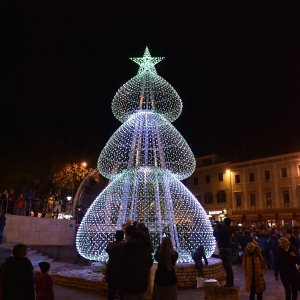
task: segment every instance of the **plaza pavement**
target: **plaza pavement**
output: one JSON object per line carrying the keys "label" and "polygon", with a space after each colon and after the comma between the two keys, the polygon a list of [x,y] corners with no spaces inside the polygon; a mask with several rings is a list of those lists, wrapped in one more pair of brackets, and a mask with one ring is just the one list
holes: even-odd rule
{"label": "plaza pavement", "polygon": [[[91,292],[56,285],[54,286],[55,294],[55,299],[58,300],[104,300],[106,299],[105,295],[100,295],[99,293]],[[284,290],[281,281],[276,281],[274,277],[274,270],[267,270],[265,275],[265,279],[267,288],[263,295],[263,300],[284,300]],[[201,289],[178,289],[178,300],[200,300],[204,299],[204,292],[203,288]],[[241,266],[237,265],[234,265],[235,285],[240,287],[242,298],[240,299],[244,300],[249,299],[249,295],[244,289],[244,276],[241,269]]]}
{"label": "plaza pavement", "polygon": [[[105,300],[106,299],[105,295],[94,292],[63,286],[58,285],[54,285],[55,299],[56,300]],[[263,295],[263,300],[284,300],[284,290],[281,281],[276,281],[274,277],[274,270],[267,270],[265,275],[265,279],[267,288]],[[204,299],[204,292],[203,288],[201,289],[178,289],[178,300],[200,300]],[[249,299],[249,295],[244,289],[244,276],[241,269],[241,265],[234,265],[233,267],[235,279],[235,285],[239,287],[241,291],[242,299],[243,300]],[[37,263],[42,260],[49,260],[44,258],[38,253],[29,251],[28,257],[32,262],[36,270],[38,270]],[[0,245],[0,264],[3,260],[9,256],[12,247],[9,245]],[[66,262],[54,261],[49,261],[51,265],[52,270],[66,265]]]}

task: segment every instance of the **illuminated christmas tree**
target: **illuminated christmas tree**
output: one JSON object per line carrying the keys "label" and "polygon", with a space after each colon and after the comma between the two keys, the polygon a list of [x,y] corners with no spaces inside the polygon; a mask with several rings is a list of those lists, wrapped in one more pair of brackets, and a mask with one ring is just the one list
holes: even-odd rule
{"label": "illuminated christmas tree", "polygon": [[90,260],[107,261],[106,247],[109,242],[114,240],[115,231],[121,227],[127,219],[142,222],[149,228],[150,235],[155,250],[164,235],[169,236],[178,252],[180,262],[191,262],[191,252],[200,244],[204,245],[207,257],[211,257],[215,247],[215,240],[212,233],[212,227],[206,213],[198,201],[180,181],[188,177],[195,171],[195,159],[191,150],[184,139],[171,123],[178,118],[182,110],[182,103],[180,97],[172,86],[156,73],[155,64],[164,58],[152,57],[147,47],[142,58],[132,58],[139,66],[138,74],[122,86],[115,95],[112,104],[112,110],[116,118],[123,123],[110,139],[102,151],[98,161],[98,168],[100,173],[111,181],[95,200],[87,212],[78,230],[76,241],[77,249],[82,256]]}

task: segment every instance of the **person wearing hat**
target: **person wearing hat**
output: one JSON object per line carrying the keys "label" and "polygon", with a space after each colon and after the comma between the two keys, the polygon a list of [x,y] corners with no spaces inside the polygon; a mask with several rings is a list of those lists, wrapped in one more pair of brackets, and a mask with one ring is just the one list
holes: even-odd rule
{"label": "person wearing hat", "polygon": [[54,300],[53,282],[52,279],[51,275],[49,275],[50,265],[48,262],[43,261],[38,264],[41,272],[38,272],[36,276],[35,276],[36,296],[36,300]]}
{"label": "person wearing hat", "polygon": [[223,267],[225,271],[226,275],[226,283],[223,287],[230,287],[234,285],[234,276],[232,266],[232,239],[233,231],[231,227],[230,228],[231,220],[228,216],[223,220],[223,224],[218,224],[214,230],[213,233],[214,237],[215,236],[217,244],[219,251],[219,256],[222,261]]}
{"label": "person wearing hat", "polygon": [[299,284],[298,273],[297,269],[296,264],[299,264],[299,257],[297,251],[287,238],[281,237],[279,240],[279,246],[277,258],[277,264],[275,270],[275,279],[278,280],[278,274],[280,274],[280,278],[282,283],[285,290],[286,300],[296,300],[298,292]]}

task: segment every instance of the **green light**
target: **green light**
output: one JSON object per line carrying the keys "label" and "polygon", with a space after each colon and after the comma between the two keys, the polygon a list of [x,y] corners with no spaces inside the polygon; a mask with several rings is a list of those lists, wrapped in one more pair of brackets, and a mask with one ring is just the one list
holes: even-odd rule
{"label": "green light", "polygon": [[140,67],[138,71],[138,75],[139,74],[143,72],[148,71],[156,74],[155,64],[156,64],[165,58],[161,57],[151,57],[151,56],[147,46],[146,48],[143,57],[133,58],[129,58],[133,61],[137,63]]}

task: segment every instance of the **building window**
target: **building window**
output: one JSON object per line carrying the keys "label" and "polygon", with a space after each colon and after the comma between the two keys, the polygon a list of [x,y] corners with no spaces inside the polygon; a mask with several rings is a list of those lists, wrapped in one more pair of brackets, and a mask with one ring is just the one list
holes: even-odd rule
{"label": "building window", "polygon": [[205,192],[204,198],[204,202],[205,204],[209,204],[213,203],[213,198],[212,193],[208,192],[206,194]]}
{"label": "building window", "polygon": [[194,177],[194,185],[198,185],[198,177]]}
{"label": "building window", "polygon": [[288,177],[287,170],[287,168],[281,168],[281,177],[284,178]]}
{"label": "building window", "polygon": [[239,174],[236,174],[235,177],[235,183],[237,184],[241,183],[241,179]]}
{"label": "building window", "polygon": [[236,207],[241,207],[242,197],[241,193],[235,193]]}
{"label": "building window", "polygon": [[206,183],[210,183],[210,175],[206,175],[205,177],[205,181]]}
{"label": "building window", "polygon": [[218,191],[217,194],[217,202],[220,203],[226,202],[226,194],[225,190],[220,190],[222,191]]}
{"label": "building window", "polygon": [[265,170],[264,173],[264,175],[265,181],[269,181],[270,179],[270,171],[269,170]]}
{"label": "building window", "polygon": [[223,182],[223,173],[218,173],[218,180],[219,182]]}
{"label": "building window", "polygon": [[283,191],[283,201],[284,207],[289,207],[290,205],[290,198],[289,191]]}
{"label": "building window", "polygon": [[256,197],[255,193],[250,193],[250,206],[251,208],[255,208],[256,206]]}
{"label": "building window", "polygon": [[249,173],[249,182],[254,182],[255,179],[254,174],[255,173]]}
{"label": "building window", "polygon": [[270,192],[266,192],[265,196],[266,198],[266,206],[267,208],[271,208],[272,206],[272,193]]}

